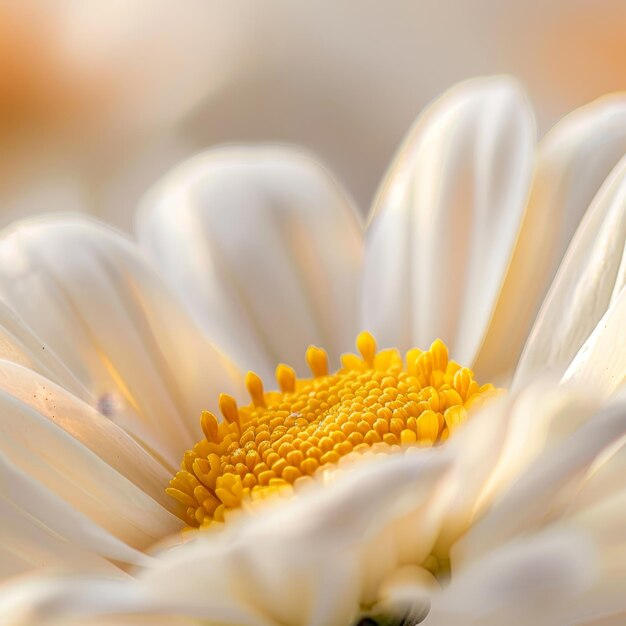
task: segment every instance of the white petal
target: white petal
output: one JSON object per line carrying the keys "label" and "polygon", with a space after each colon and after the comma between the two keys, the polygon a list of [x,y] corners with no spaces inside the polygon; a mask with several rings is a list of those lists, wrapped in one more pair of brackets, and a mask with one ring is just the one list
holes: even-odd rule
{"label": "white petal", "polygon": [[543,452],[554,448],[599,410],[599,403],[593,395],[561,387],[550,381],[543,381],[516,393],[512,393],[489,404],[467,422],[446,445],[455,459],[453,470],[449,475],[450,502],[439,540],[440,549],[446,551],[513,481],[531,467],[535,459]]}
{"label": "white petal", "polygon": [[[606,312],[614,294],[623,287],[619,273],[620,265],[626,251],[626,157],[620,161],[599,192],[582,222],[566,254],[528,340],[516,372],[516,384],[521,384],[545,370],[559,376],[563,374],[573,358]],[[624,344],[616,343],[616,351],[623,352]]]}
{"label": "white petal", "polygon": [[[210,618],[214,605],[235,607],[278,624],[343,626],[353,621],[359,610],[359,599],[367,573],[363,571],[362,554],[384,534],[394,536],[393,523],[415,511],[422,514],[412,518],[412,532],[417,539],[424,537],[424,549],[427,554],[432,546],[430,512],[427,505],[449,466],[449,460],[438,450],[422,454],[399,455],[357,464],[330,484],[312,489],[249,518],[235,519],[220,533],[198,538],[159,557],[159,566],[146,571],[144,577],[160,598],[179,598],[194,616]],[[401,537],[396,537],[393,556],[397,561],[405,547]],[[379,585],[386,572],[379,571]],[[207,597],[207,588],[212,590],[212,597]],[[250,619],[238,623],[254,624]]]}
{"label": "white petal", "polygon": [[0,301],[0,358],[20,364],[34,370],[68,390],[78,397],[85,400],[91,399],[91,395],[50,348],[43,343],[24,322],[4,302]]}
{"label": "white petal", "polygon": [[[55,571],[79,571],[97,573],[112,574],[117,568],[98,553],[102,548],[101,542],[95,541],[89,550],[79,545],[80,538],[70,537],[59,537],[57,533],[43,525],[40,519],[34,518],[23,510],[14,506],[3,497],[0,498],[0,579],[9,578],[41,568],[49,568]],[[65,528],[74,531],[81,528],[68,519]]]}
{"label": "white petal", "polygon": [[[571,532],[582,533],[593,547],[594,558],[587,568],[592,573],[591,584],[574,596],[564,606],[556,607],[552,616],[546,615],[547,623],[573,624],[593,624],[597,626],[617,626],[624,623],[623,619],[626,614],[626,597],[623,591],[623,582],[626,576],[626,535],[624,531],[626,524],[626,493],[623,489],[624,484],[623,471],[616,475],[615,470],[623,470],[623,466],[607,467],[603,465],[601,471],[612,473],[614,481],[622,483],[622,491],[608,496],[594,497],[595,502],[591,503],[588,498],[585,507],[580,507],[580,497],[577,495],[573,503],[567,509],[565,518],[557,521],[558,525]],[[594,488],[593,476],[583,489]]]}
{"label": "white petal", "polygon": [[[594,537],[597,549],[602,553],[601,565],[607,580],[623,580],[626,573],[626,536],[624,529],[626,522],[626,490],[622,490],[608,497],[600,498],[590,506],[588,501],[586,506],[580,508],[580,498],[577,498],[573,508],[569,511],[572,516],[572,526],[585,531]],[[626,610],[626,599],[623,594],[619,594],[621,598],[621,610]],[[615,480],[623,484],[624,480],[622,476],[614,476]]]}
{"label": "white petal", "polygon": [[96,399],[95,404],[116,421],[157,451],[173,465],[177,465],[181,456],[199,437],[199,414],[202,409],[216,407],[218,391],[235,391],[235,374],[228,362],[203,338],[191,319],[150,269],[130,243],[113,231],[78,216],[57,216],[22,223],[10,228],[0,241],[0,293],[42,340],[52,348]]}
{"label": "white petal", "polygon": [[107,532],[87,517],[69,505],[42,484],[22,473],[0,452],[0,552],[1,556],[0,577],[17,574],[32,569],[46,567],[54,569],[108,574],[121,576],[122,572],[105,559],[136,565],[148,563],[146,557]]}
{"label": "white petal", "polygon": [[506,545],[482,559],[473,566],[456,572],[449,586],[441,594],[433,596],[431,611],[425,622],[430,626],[511,626],[569,624],[574,622],[559,619],[559,614],[566,614],[570,603],[591,586],[595,575],[595,556],[591,539],[581,532],[551,530]]}
{"label": "white petal", "polygon": [[626,401],[601,411],[569,437],[556,446],[547,447],[492,506],[483,519],[476,523],[454,548],[452,554],[453,565],[462,566],[469,561],[476,561],[499,544],[503,544],[515,537],[541,526],[566,510],[583,483],[586,474],[602,452],[626,435]]}
{"label": "white petal", "polygon": [[146,197],[138,222],[139,238],[163,272],[170,285],[184,299],[210,337],[236,359],[243,369],[253,369],[265,376],[272,376],[278,362],[287,362],[301,369],[304,352],[311,342],[328,349],[333,359],[352,346],[356,331],[357,283],[362,251],[362,229],[356,213],[338,184],[313,159],[299,152],[278,147],[230,148],[212,150],[191,160],[174,170]]}
{"label": "white petal", "polygon": [[505,77],[467,81],[452,89],[433,104],[419,117],[384,179],[367,232],[363,309],[364,325],[386,344],[405,348],[428,345],[439,336],[448,344],[455,359],[471,364],[483,337],[511,254],[526,201],[532,171],[535,140],[532,113],[523,93],[515,82]]}
{"label": "white petal", "polygon": [[[146,593],[137,582],[130,579],[120,580],[84,576],[80,578],[33,576],[0,586],[0,605],[3,609],[3,618],[8,626],[61,626],[61,624],[92,624],[96,625],[117,623],[112,621],[96,619],[92,622],[90,618],[124,614],[151,614],[156,608],[157,602]],[[158,626],[169,622],[150,621],[144,616],[135,615],[135,621],[126,623],[142,624]],[[171,624],[187,624],[185,620]]]}
{"label": "white petal", "polygon": [[47,489],[107,531],[135,548],[144,549],[156,541],[180,528],[180,521],[169,512],[67,432],[17,398],[0,391],[0,452],[17,471],[44,485]]}
{"label": "white petal", "polygon": [[611,171],[626,152],[626,98],[622,95],[599,100],[577,110],[565,118],[550,131],[539,145],[536,171],[531,194],[513,256],[493,316],[485,342],[474,367],[479,375],[490,379],[513,370],[539,308],[574,232],[587,208]]}
{"label": "white petal", "polygon": [[[87,404],[79,400],[55,384],[23,366],[0,360],[0,389],[15,397],[58,426],[163,506],[172,510],[175,504],[164,492],[172,473],[162,465],[121,428]],[[3,418],[11,420],[11,416],[5,411]],[[33,450],[36,454],[36,445]]]}
{"label": "white petal", "polygon": [[583,385],[595,390],[599,395],[607,396],[622,385],[626,378],[626,288],[622,288],[620,293],[599,322],[594,330],[573,360],[563,377],[563,381]]}
{"label": "white petal", "polygon": [[[606,626],[622,624],[626,611],[626,597],[623,592],[623,582],[626,577],[626,535],[624,531],[626,524],[626,491],[622,492],[613,497],[600,501],[597,505],[573,516],[572,526],[585,532],[593,538],[597,554],[597,566],[599,574],[593,588],[570,604],[569,611],[572,618],[583,614],[598,618],[598,626]],[[599,618],[603,616],[607,619],[606,623]],[[617,616],[621,616],[622,621],[617,620]],[[591,618],[588,623],[595,623]]]}
{"label": "white petal", "polygon": [[[580,490],[571,506],[570,511],[581,510],[609,500],[615,496],[626,496],[626,441],[621,441],[606,451],[594,464],[583,486]],[[623,397],[620,393],[614,401],[619,402],[624,402]]]}

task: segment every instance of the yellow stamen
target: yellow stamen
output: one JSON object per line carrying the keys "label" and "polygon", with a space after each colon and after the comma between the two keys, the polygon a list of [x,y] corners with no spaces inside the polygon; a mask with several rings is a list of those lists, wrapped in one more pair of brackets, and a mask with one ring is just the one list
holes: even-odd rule
{"label": "yellow stamen", "polygon": [[222,393],[219,398],[219,404],[220,410],[226,422],[231,423],[239,423],[239,414],[236,401],[233,397],[227,394]]}
{"label": "yellow stamen", "polygon": [[296,378],[295,370],[287,365],[279,364],[276,369],[276,379],[282,393],[290,393],[295,390]]}
{"label": "yellow stamen", "polygon": [[203,411],[201,417],[201,426],[204,434],[207,441],[212,442],[219,442],[218,429],[218,423],[216,418],[213,414],[208,411]]}
{"label": "yellow stamen", "polygon": [[356,342],[356,346],[364,361],[368,364],[373,364],[374,358],[376,355],[376,342],[373,336],[368,331],[363,331],[358,336]]}
{"label": "yellow stamen", "polygon": [[467,418],[468,408],[482,402],[496,391],[492,385],[478,386],[470,370],[450,361],[445,344],[437,339],[427,351],[409,350],[404,364],[397,350],[377,351],[375,339],[364,331],[357,338],[358,355],[343,355],[343,368],[333,374],[328,374],[328,357],[324,350],[310,345],[305,356],[314,378],[298,379],[293,369],[281,363],[276,370],[276,378],[280,391],[265,392],[260,378],[251,371],[245,378],[252,403],[240,408],[231,396],[222,393],[218,401],[224,420],[220,424],[212,413],[202,412],[201,425],[205,438],[185,453],[181,469],[171,481],[167,493],[181,503],[181,517],[192,527],[206,526],[215,521],[221,521],[233,511],[250,502],[277,494],[290,493],[321,469],[331,466],[347,455],[360,453],[375,447],[395,453],[405,446],[431,446],[443,443]]}
{"label": "yellow stamen", "polygon": [[265,403],[263,383],[260,377],[256,373],[249,371],[246,377],[246,386],[255,407],[265,407]]}
{"label": "yellow stamen", "polygon": [[315,346],[312,345],[307,349],[305,357],[308,365],[315,378],[322,377],[328,375],[328,359],[326,351]]}

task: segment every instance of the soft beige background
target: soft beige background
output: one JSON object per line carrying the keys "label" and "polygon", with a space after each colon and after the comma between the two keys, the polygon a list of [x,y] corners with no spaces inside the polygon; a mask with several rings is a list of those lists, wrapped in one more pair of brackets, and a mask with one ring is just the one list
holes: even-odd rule
{"label": "soft beige background", "polygon": [[451,84],[472,75],[505,72],[517,75],[526,85],[537,111],[540,134],[565,112],[608,91],[626,89],[626,3],[622,0],[423,0],[265,1],[169,0],[62,0],[47,4],[34,0],[0,0],[0,226],[26,214],[77,208],[98,215],[126,229],[132,229],[132,213],[143,190],[176,161],[213,144],[236,141],[275,141],[304,144],[329,164],[365,211],[387,164],[404,132],[423,106]]}

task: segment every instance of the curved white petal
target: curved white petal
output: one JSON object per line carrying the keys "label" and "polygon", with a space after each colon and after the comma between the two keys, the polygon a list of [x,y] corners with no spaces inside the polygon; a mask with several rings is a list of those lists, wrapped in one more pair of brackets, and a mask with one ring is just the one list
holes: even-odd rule
{"label": "curved white petal", "polygon": [[238,148],[232,147],[213,150],[198,156],[171,172],[145,199],[138,221],[138,236],[174,290],[184,299],[207,334],[245,369],[253,369],[265,376],[272,376],[278,362],[288,362],[301,370],[307,346],[312,343],[328,348],[333,361],[353,344],[356,328],[357,286],[362,250],[362,230],[356,213],[338,184],[312,158],[294,150],[275,147]]}
{"label": "curved white petal", "polygon": [[448,344],[455,359],[465,363],[473,361],[486,329],[508,264],[526,202],[532,171],[535,140],[532,112],[519,86],[509,78],[474,79],[456,86],[434,103],[419,117],[384,179],[367,231],[363,307],[364,326],[373,331],[383,344],[401,347],[428,346],[438,336]]}
{"label": "curved white petal", "polygon": [[[46,418],[82,444],[106,463],[167,509],[174,510],[174,501],[165,495],[165,489],[172,474],[125,431],[87,404],[35,372],[11,362],[0,360],[0,389],[28,405],[44,418]],[[10,410],[5,410],[0,416],[0,420],[13,420]],[[37,452],[37,442],[33,442],[33,453]]]}
{"label": "curved white petal", "polygon": [[[161,599],[176,598],[187,607],[187,614],[210,619],[214,606],[230,605],[251,612],[246,620],[224,623],[245,624],[277,624],[343,626],[353,622],[358,614],[368,573],[364,571],[363,554],[384,536],[394,536],[393,556],[396,566],[399,559],[407,557],[406,545],[393,527],[396,522],[411,516],[411,528],[414,538],[423,540],[426,555],[432,547],[431,512],[428,506],[449,467],[449,460],[439,451],[422,451],[418,454],[398,455],[359,463],[329,484],[311,490],[250,517],[233,520],[220,532],[195,539],[160,556],[158,566],[145,571],[142,577]],[[379,585],[387,572],[381,567],[377,573]]]}
{"label": "curved white petal", "polygon": [[148,558],[112,535],[36,480],[23,473],[0,450],[0,578],[41,568],[51,568],[57,571],[68,571],[122,576],[122,572],[113,565],[111,561],[136,565],[147,564]]}
{"label": "curved white petal", "polygon": [[[584,484],[574,499],[570,508],[570,512],[574,513],[579,510],[590,509],[597,504],[601,505],[615,497],[626,497],[626,439],[618,442],[597,459],[590,471]],[[625,396],[621,392],[611,403],[623,403]],[[626,508],[623,513],[626,514]]]}
{"label": "curved white petal", "polygon": [[574,358],[563,376],[563,381],[583,385],[595,390],[600,395],[607,396],[623,385],[626,379],[626,288],[625,286],[615,300],[610,306],[578,353]]}
{"label": "curved white petal", "polygon": [[574,623],[560,617],[568,612],[569,604],[591,587],[596,576],[596,557],[590,537],[584,533],[561,529],[552,529],[502,546],[470,567],[456,572],[449,586],[440,594],[433,594],[431,611],[425,622],[429,626],[522,626],[530,624],[538,626]]}
{"label": "curved white petal", "polygon": [[228,362],[205,340],[190,318],[131,244],[113,231],[79,216],[57,216],[21,223],[6,230],[0,240],[0,294],[18,314],[63,361],[78,379],[95,397],[98,408],[158,452],[173,465],[177,465],[183,452],[199,438],[199,417],[201,409],[216,407],[218,392],[236,390],[237,377]]}
{"label": "curved white petal", "polygon": [[69,370],[49,347],[42,342],[5,302],[0,301],[0,358],[25,366],[52,380],[81,399],[88,401],[92,399],[90,394],[87,390]]}
{"label": "curved white petal", "polygon": [[70,434],[55,424],[52,420],[16,397],[0,390],[0,452],[19,474],[23,474],[40,483],[59,498],[119,539],[138,549],[144,549],[156,541],[180,528],[181,524],[177,518]]}
{"label": "curved white petal", "polygon": [[3,623],[7,626],[136,626],[140,624],[146,626],[192,626],[194,622],[177,617],[161,608],[158,599],[151,597],[141,585],[132,579],[120,580],[92,575],[79,577],[32,576],[0,585],[0,605],[3,611]]}
{"label": "curved white petal", "polygon": [[[501,582],[507,580],[516,568],[510,565],[494,570],[499,555],[516,550],[522,558],[526,549],[540,558],[527,569],[528,579],[518,578],[518,585],[511,587],[511,597],[506,599],[494,624],[515,623],[514,619],[521,619],[521,623],[546,624],[576,624],[591,626],[619,626],[626,614],[626,597],[623,592],[623,581],[626,574],[626,536],[624,532],[626,521],[626,491],[624,491],[623,460],[621,464],[613,465],[602,463],[600,471],[622,486],[622,491],[598,495],[594,490],[598,483],[588,473],[581,493],[593,491],[591,499],[570,491],[573,497],[562,511],[562,516],[552,515],[543,520],[547,528],[524,534],[521,538],[488,552],[465,569],[461,567],[453,579],[452,584],[436,602],[439,610],[449,617],[459,608],[458,602],[466,603],[467,612],[462,612],[463,624],[474,623],[470,618],[477,619],[480,625],[492,623],[485,619],[490,610],[502,597]],[[548,582],[544,573],[553,566],[558,568],[551,573],[549,584],[578,581],[566,597],[552,594],[544,604],[538,595],[534,601],[528,598],[525,590],[538,582],[541,587]],[[568,536],[572,539],[569,548],[560,556],[552,550]],[[472,588],[474,580],[479,582],[485,573],[484,582],[493,581],[480,589]],[[526,508],[519,500],[518,514],[526,515]],[[533,549],[543,544],[543,552]],[[446,626],[457,622],[447,619]],[[622,403],[622,424],[624,407]]]}
{"label": "curved white petal", "polygon": [[453,468],[449,475],[449,503],[438,543],[438,549],[445,552],[515,479],[528,470],[539,455],[556,447],[573,432],[598,412],[599,403],[592,393],[561,387],[551,381],[542,381],[497,400],[488,405],[470,419],[446,444],[455,460]]}
{"label": "curved white petal", "polygon": [[621,95],[603,98],[573,112],[556,125],[539,144],[535,177],[531,194],[512,259],[491,321],[485,342],[481,348],[475,367],[478,374],[489,379],[513,370],[538,310],[579,222],[608,175],[626,152],[626,96]]}
{"label": "curved white petal", "polygon": [[[626,524],[626,491],[622,491],[611,497],[599,500],[597,504],[574,514],[571,521],[572,527],[586,533],[593,538],[597,555],[597,566],[599,574],[592,588],[571,603],[568,611],[572,617],[583,614],[590,615],[589,620],[580,623],[601,626],[617,626],[622,623],[626,614],[626,597],[623,592],[622,582],[626,575],[626,535],[624,531]],[[615,476],[615,480],[624,480],[619,476]],[[598,619],[595,623],[591,617]],[[601,616],[607,621],[602,621]]]}
{"label": "curved white petal", "polygon": [[626,402],[621,402],[607,408],[595,415],[575,432],[555,446],[548,446],[490,508],[483,518],[475,524],[455,546],[452,552],[453,566],[462,567],[469,561],[476,562],[488,552],[518,536],[541,527],[567,510],[584,481],[589,470],[605,450],[620,440],[626,433]]}
{"label": "curved white petal", "polygon": [[[561,376],[607,310],[614,295],[622,290],[624,277],[620,275],[620,266],[626,252],[626,156],[618,164],[602,187],[584,218],[566,254],[529,337],[516,372],[516,383],[521,384],[546,370]],[[616,352],[624,352],[625,343],[615,343]]]}

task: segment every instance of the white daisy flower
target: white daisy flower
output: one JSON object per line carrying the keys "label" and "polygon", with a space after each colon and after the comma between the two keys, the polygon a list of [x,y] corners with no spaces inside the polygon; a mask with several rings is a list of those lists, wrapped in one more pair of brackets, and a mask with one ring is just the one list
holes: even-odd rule
{"label": "white daisy flower", "polygon": [[[85,218],[58,216],[15,225],[0,240],[3,340],[0,344],[2,517],[0,602],[11,623],[135,623],[183,623],[182,618],[220,624],[523,623],[590,623],[626,612],[619,582],[623,576],[626,406],[619,391],[626,369],[624,345],[626,186],[626,99],[615,97],[594,103],[566,117],[535,149],[533,116],[518,85],[505,77],[462,82],[429,107],[412,128],[382,185],[366,229],[338,184],[309,156],[284,148],[220,148],[181,165],[148,194],[138,217],[139,248],[122,236]],[[275,373],[278,391],[264,391],[263,380]],[[500,398],[492,383],[509,386],[512,392]],[[356,338],[358,355],[341,356]],[[526,385],[538,377],[560,383]],[[300,368],[303,354],[312,376]]]}

